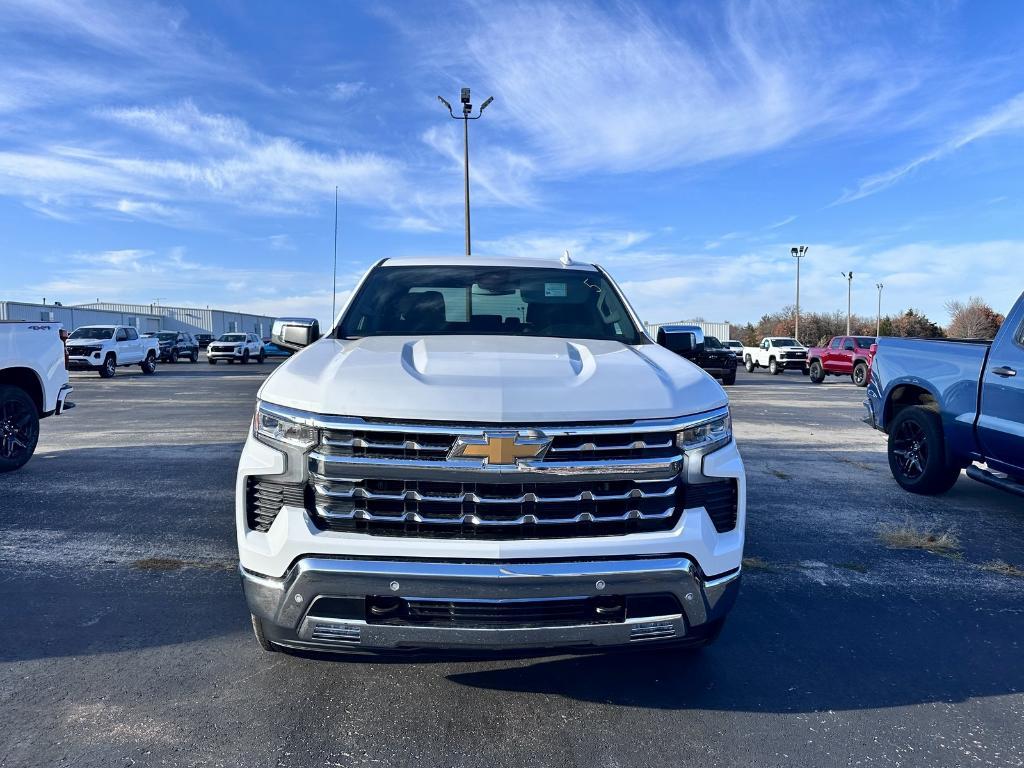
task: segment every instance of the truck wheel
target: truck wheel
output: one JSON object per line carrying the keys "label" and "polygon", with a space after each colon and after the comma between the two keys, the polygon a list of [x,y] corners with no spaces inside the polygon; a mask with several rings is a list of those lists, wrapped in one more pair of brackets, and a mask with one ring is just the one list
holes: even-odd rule
{"label": "truck wheel", "polygon": [[35,404],[30,396],[20,387],[8,385],[0,385],[0,473],[16,470],[28,462],[33,454],[37,444],[39,432],[39,415]]}
{"label": "truck wheel", "polygon": [[101,378],[111,378],[115,376],[116,370],[116,358],[113,353],[109,353],[104,360],[102,366],[97,370]]}
{"label": "truck wheel", "polygon": [[271,652],[278,652],[278,647],[267,639],[263,630],[261,619],[251,613],[251,620],[254,633],[257,641],[264,651]]}
{"label": "truck wheel", "polygon": [[801,370],[801,371],[804,376],[808,376],[809,374],[809,368],[808,366],[804,366]]}
{"label": "truck wheel", "polygon": [[215,365],[217,361],[215,358],[208,357],[208,363],[211,365]]}
{"label": "truck wheel", "polygon": [[780,367],[776,359],[772,357],[769,361],[769,371],[771,375],[778,375],[782,373],[784,369]]}
{"label": "truck wheel", "polygon": [[199,358],[199,356],[198,351],[193,351],[191,354],[190,359],[191,363],[197,363]]}
{"label": "truck wheel", "polygon": [[864,362],[860,362],[855,365],[852,374],[852,379],[854,384],[859,387],[866,387],[868,380],[868,367]]}
{"label": "truck wheel", "polygon": [[821,362],[816,360],[811,363],[809,373],[810,381],[815,384],[820,384],[824,382],[825,378],[825,374]]}
{"label": "truck wheel", "polygon": [[910,492],[925,495],[934,495],[944,493],[952,487],[960,476],[961,467],[949,465],[946,460],[941,420],[934,410],[921,406],[909,406],[900,411],[893,420],[889,430],[888,445],[888,461],[893,477],[901,487]]}
{"label": "truck wheel", "polygon": [[756,366],[749,355],[745,357],[744,365],[745,369],[749,373],[753,373]]}
{"label": "truck wheel", "polygon": [[735,369],[730,372],[722,376],[722,381],[723,385],[735,385],[737,373]]}
{"label": "truck wheel", "polygon": [[169,362],[173,363],[177,363],[179,358],[179,353],[176,349],[171,351]]}
{"label": "truck wheel", "polygon": [[157,364],[156,358],[154,353],[150,352],[144,361],[140,364],[140,368],[145,375],[151,375],[156,372]]}
{"label": "truck wheel", "polygon": [[256,361],[260,364],[264,363],[266,357],[265,352],[261,351],[258,356]]}
{"label": "truck wheel", "polygon": [[244,350],[241,361],[242,364],[248,364],[250,357],[249,351],[248,350]]}

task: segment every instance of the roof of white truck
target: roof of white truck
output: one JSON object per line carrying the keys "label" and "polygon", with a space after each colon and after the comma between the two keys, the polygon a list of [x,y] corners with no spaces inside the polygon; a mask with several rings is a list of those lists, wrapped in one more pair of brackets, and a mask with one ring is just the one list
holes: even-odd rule
{"label": "roof of white truck", "polygon": [[463,255],[461,256],[440,256],[418,257],[388,258],[381,265],[385,267],[404,266],[483,266],[570,269],[589,271],[596,271],[596,266],[589,263],[572,261],[569,265],[563,264],[559,258],[538,258],[498,257],[490,256],[484,257]]}

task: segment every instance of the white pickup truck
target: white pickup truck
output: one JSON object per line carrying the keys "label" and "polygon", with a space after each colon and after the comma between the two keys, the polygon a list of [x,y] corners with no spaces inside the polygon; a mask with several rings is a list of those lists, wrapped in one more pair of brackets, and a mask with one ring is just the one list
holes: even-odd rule
{"label": "white pickup truck", "polygon": [[40,419],[59,414],[74,405],[66,400],[72,391],[67,372],[62,328],[59,323],[1,321],[0,326],[0,472],[12,471],[19,468],[29,461],[37,445]]}
{"label": "white pickup truck", "polygon": [[141,337],[133,326],[93,325],[76,328],[68,338],[67,347],[69,358],[69,369],[74,370],[96,370],[102,378],[113,378],[118,366],[139,365],[144,374],[155,373],[160,352],[159,341],[155,338]]}
{"label": "white pickup truck", "polygon": [[801,370],[804,375],[810,374],[807,359],[808,349],[793,337],[765,337],[758,347],[744,347],[742,357],[747,372],[751,373],[759,367],[767,368],[772,375],[778,375],[789,369]]}
{"label": "white pickup truck", "polygon": [[263,383],[236,477],[236,524],[241,576],[256,638],[264,649],[301,648],[341,651],[381,651],[419,648],[598,649],[613,646],[704,646],[716,638],[739,589],[745,522],[745,481],[724,388],[690,362],[653,342],[611,278],[596,265],[557,261],[463,258],[386,259],[370,268],[325,338],[314,321],[280,319],[274,325],[274,343],[299,350]]}

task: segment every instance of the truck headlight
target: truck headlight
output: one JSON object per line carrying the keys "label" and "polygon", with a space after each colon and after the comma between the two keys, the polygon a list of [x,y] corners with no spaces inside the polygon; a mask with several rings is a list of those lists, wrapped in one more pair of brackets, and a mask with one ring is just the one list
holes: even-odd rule
{"label": "truck headlight", "polygon": [[254,418],[254,433],[257,439],[269,444],[285,445],[294,446],[304,450],[309,449],[319,442],[319,431],[313,427],[274,411],[259,403]]}
{"label": "truck headlight", "polygon": [[731,415],[727,412],[723,415],[686,428],[677,434],[676,439],[677,446],[687,452],[701,451],[707,453],[726,444],[732,439],[731,420]]}

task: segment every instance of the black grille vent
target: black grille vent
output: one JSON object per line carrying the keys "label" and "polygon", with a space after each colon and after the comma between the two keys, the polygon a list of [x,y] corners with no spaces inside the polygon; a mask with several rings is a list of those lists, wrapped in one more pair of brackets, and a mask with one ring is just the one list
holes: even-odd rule
{"label": "black grille vent", "polygon": [[722,533],[732,530],[736,527],[738,510],[738,493],[737,484],[734,479],[691,485],[686,486],[686,506],[690,508],[703,506],[706,510],[718,533]]}
{"label": "black grille vent", "polygon": [[303,484],[274,482],[257,476],[251,476],[247,479],[246,492],[246,507],[248,527],[252,530],[263,532],[268,531],[283,505],[306,507],[306,488]]}
{"label": "black grille vent", "polygon": [[395,536],[502,539],[603,536],[672,529],[679,518],[679,479],[652,482],[582,480],[568,483],[496,483],[376,480],[372,479],[347,481],[313,478],[311,518],[322,529]]}

